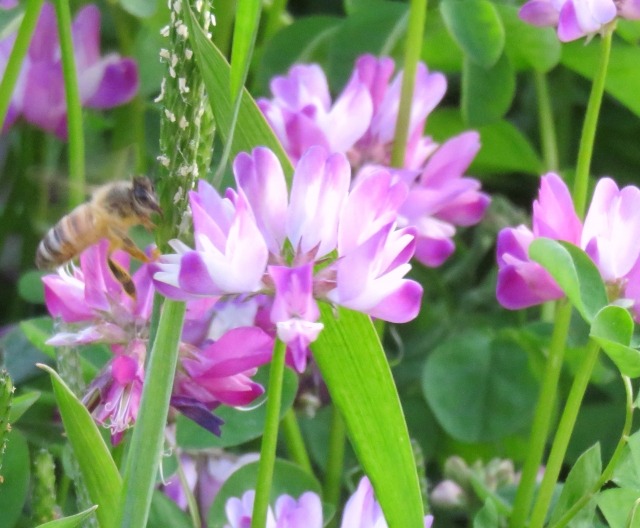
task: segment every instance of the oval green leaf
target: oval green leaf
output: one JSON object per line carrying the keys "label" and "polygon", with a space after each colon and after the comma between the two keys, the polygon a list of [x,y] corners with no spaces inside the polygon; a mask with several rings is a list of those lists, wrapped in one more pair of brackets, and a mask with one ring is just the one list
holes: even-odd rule
{"label": "oval green leaf", "polygon": [[627,310],[618,306],[606,306],[596,314],[591,326],[590,335],[602,348],[618,368],[623,375],[633,378],[640,376],[640,351],[630,346],[634,325],[633,319]]}
{"label": "oval green leaf", "polygon": [[100,507],[95,511],[101,528],[115,528],[117,521],[122,483],[122,479],[107,447],[93,419],[85,407],[70,390],[56,372],[48,366],[40,366],[50,374],[54,393],[60,412],[66,433],[80,467],[91,501]]}
{"label": "oval green leaf", "polygon": [[120,7],[125,11],[136,17],[145,18],[152,16],[157,11],[157,0],[120,0]]}
{"label": "oval green leaf", "polygon": [[527,353],[513,340],[504,337],[492,338],[487,334],[479,332],[470,332],[464,335],[452,338],[438,346],[426,361],[422,379],[423,392],[428,403],[442,427],[454,438],[467,443],[488,442],[498,440],[525,428],[531,421],[538,388],[536,381],[529,369]]}
{"label": "oval green leaf", "polygon": [[452,36],[468,58],[477,65],[486,68],[493,66],[501,56],[505,45],[505,34],[503,25],[499,15],[493,3],[487,0],[443,0],[440,5],[443,19]]}
{"label": "oval green leaf", "polygon": [[570,243],[553,240],[546,238],[538,238],[531,243],[529,250],[529,257],[543,266],[553,277],[586,322],[591,323],[599,310],[608,304],[606,290],[597,267],[584,251]]}

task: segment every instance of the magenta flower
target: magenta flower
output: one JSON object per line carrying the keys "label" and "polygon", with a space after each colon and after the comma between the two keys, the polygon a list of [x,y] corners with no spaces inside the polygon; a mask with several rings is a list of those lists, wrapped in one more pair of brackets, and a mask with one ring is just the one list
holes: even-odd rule
{"label": "magenta flower", "polygon": [[[55,13],[52,5],[45,2],[39,19],[12,98],[8,116],[4,124],[4,131],[20,116],[32,124],[46,131],[54,133],[62,139],[66,139],[67,133],[66,107],[60,48]],[[78,11],[72,25],[72,35],[75,47],[74,52],[81,103],[85,107],[97,109],[107,109],[126,103],[134,97],[138,88],[137,66],[131,58],[121,58],[118,54],[100,55],[100,13],[96,5],[87,5]],[[4,69],[16,35],[11,35],[0,42],[0,72]]]}
{"label": "magenta flower", "polygon": [[[121,283],[115,279],[107,263],[108,240],[104,240],[81,253],[80,268],[70,265],[70,272],[61,267],[57,273],[43,277],[46,304],[52,316],[61,319],[66,325],[47,342],[55,346],[74,345],[102,342],[110,345],[114,355],[89,387],[85,402],[98,422],[111,428],[114,442],[119,440],[124,430],[135,422],[144,378],[144,368],[154,290],[148,265],[143,263],[132,277],[137,293],[135,301],[126,293]],[[263,393],[263,388],[252,380],[259,366],[270,361],[273,338],[254,324],[258,306],[255,301],[245,301],[240,309],[232,303],[216,303],[216,298],[195,300],[188,303],[178,365],[171,402],[173,407],[212,432],[219,434],[221,421],[210,412],[220,405],[245,406]],[[112,256],[124,269],[128,269],[128,254],[117,252]]]}
{"label": "magenta flower", "polygon": [[608,288],[612,300],[625,300],[632,306],[637,319],[640,312],[640,287],[637,280],[640,276],[640,249],[636,243],[640,230],[640,189],[630,186],[620,189],[611,178],[603,178],[597,184],[583,225],[577,217],[569,191],[563,181],[556,174],[550,173],[542,178],[539,199],[534,203],[533,220],[533,232],[524,226],[503,229],[499,234],[497,251],[499,271],[498,275],[497,296],[500,303],[510,309],[524,308],[550,300],[562,298],[564,294],[549,274],[539,265],[528,258],[528,247],[536,237],[545,237],[569,242],[580,247],[592,258]]}
{"label": "magenta flower", "polygon": [[640,18],[640,2],[636,0],[529,0],[520,8],[519,16],[528,23],[539,26],[556,26],[558,37],[563,43],[600,32],[618,16],[623,18],[634,19]]}
{"label": "magenta flower", "polygon": [[275,77],[271,84],[273,100],[261,99],[259,105],[291,159],[297,161],[308,146],[321,145],[330,151],[347,154],[357,182],[381,165],[402,179],[410,189],[406,201],[399,210],[398,225],[415,227],[417,239],[416,258],[426,266],[440,266],[454,250],[453,238],[457,225],[468,226],[480,221],[490,201],[488,196],[480,192],[480,183],[463,175],[480,148],[478,133],[468,132],[439,145],[423,134],[426,118],[442,98],[446,89],[446,80],[441,73],[429,73],[424,63],[419,65],[416,77],[405,162],[401,170],[389,168],[400,98],[402,73],[393,78],[394,60],[364,55],[358,59],[350,81],[332,106],[325,76],[318,65],[295,65],[286,77]]}
{"label": "magenta flower", "polygon": [[340,154],[328,155],[323,148],[313,147],[298,162],[289,197],[281,165],[273,153],[265,148],[256,148],[251,155],[242,152],[234,161],[234,170],[238,191],[228,189],[223,199],[205,181],[200,181],[198,191],[191,193],[190,201],[194,224],[195,250],[178,241],[171,242],[177,254],[161,257],[154,275],[158,290],[169,296],[183,299],[200,296],[231,297],[249,294],[263,294],[273,297],[270,314],[278,335],[289,347],[290,361],[300,372],[305,368],[308,344],[315,340],[321,328],[317,300],[329,301],[394,322],[405,322],[416,316],[419,309],[422,289],[418,283],[404,278],[410,267],[408,263],[414,251],[414,231],[410,229],[395,230],[396,211],[406,196],[406,186],[384,170],[378,170],[367,179],[366,185],[357,185],[349,192],[350,170],[346,158]]}

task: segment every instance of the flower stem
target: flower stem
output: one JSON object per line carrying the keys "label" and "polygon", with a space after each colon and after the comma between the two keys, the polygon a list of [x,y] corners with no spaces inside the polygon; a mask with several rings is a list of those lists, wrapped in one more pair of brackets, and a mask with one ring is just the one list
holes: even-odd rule
{"label": "flower stem", "polygon": [[538,104],[538,113],[542,153],[544,161],[545,170],[552,171],[557,171],[559,166],[556,134],[552,108],[546,74],[536,71],[534,75]]}
{"label": "flower stem", "polygon": [[611,478],[626,445],[632,428],[634,404],[633,403],[633,392],[630,378],[626,376],[622,376],[626,394],[626,408],[625,421],[621,437],[609,462],[598,480],[593,486],[591,490],[574,503],[570,509],[554,524],[549,528],[562,528],[568,524],[572,519],[595,495]]}
{"label": "flower stem", "polygon": [[24,16],[17,33],[16,39],[7,63],[4,73],[0,82],[0,123],[4,123],[15,85],[19,76],[21,66],[28,49],[44,0],[27,0]]}
{"label": "flower stem", "polygon": [[400,167],[404,165],[407,140],[408,141],[411,110],[416,73],[421,51],[427,10],[427,0],[411,0],[407,33],[405,45],[403,76],[399,109],[396,123],[393,146],[391,157],[391,166]]}
{"label": "flower stem", "polygon": [[271,489],[271,484],[275,463],[276,449],[284,372],[286,345],[280,340],[276,339],[270,370],[269,383],[267,390],[266,415],[266,422],[262,441],[253,513],[252,517],[251,528],[265,528]]}
{"label": "flower stem", "polygon": [[84,151],[84,139],[82,121],[82,111],[78,85],[75,64],[71,25],[71,16],[68,0],[56,0],[54,3],[58,27],[62,61],[62,66],[65,89],[69,144],[69,180],[70,184],[68,206],[73,208],[85,200],[85,174]]}
{"label": "flower stem", "polygon": [[585,355],[573,382],[553,443],[543,478],[533,510],[530,523],[530,528],[542,528],[567,448],[584,395],[599,353],[599,346],[595,341],[590,340],[586,350]]}
{"label": "flower stem", "polygon": [[577,214],[583,218],[585,211],[588,187],[590,167],[599,113],[603,96],[612,42],[613,26],[606,31],[601,40],[601,49],[599,62],[594,77],[583,126],[579,149],[573,193],[573,199]]}
{"label": "flower stem", "polygon": [[127,459],[122,495],[122,509],[120,513],[120,527],[125,528],[144,528],[146,525],[159,462],[162,456],[163,440],[174,376],[178,358],[179,344],[185,312],[185,303],[165,300],[162,309],[157,333],[146,368],[144,385],[140,405]]}
{"label": "flower stem", "polygon": [[311,464],[296,416],[295,411],[291,407],[285,414],[282,421],[282,428],[288,450],[292,459],[309,474],[313,476],[313,470]]}
{"label": "flower stem", "polygon": [[329,450],[323,490],[323,500],[337,507],[340,499],[342,471],[343,470],[346,440],[346,429],[344,421],[340,412],[335,405],[332,411],[332,417],[329,440]]}
{"label": "flower stem", "polygon": [[531,505],[535,489],[538,470],[541,465],[557,394],[557,387],[562,367],[566,341],[569,330],[572,308],[570,304],[565,301],[558,304],[555,318],[554,329],[549,346],[548,356],[538,402],[535,411],[529,444],[520,482],[514,503],[510,526],[514,528],[523,527]]}

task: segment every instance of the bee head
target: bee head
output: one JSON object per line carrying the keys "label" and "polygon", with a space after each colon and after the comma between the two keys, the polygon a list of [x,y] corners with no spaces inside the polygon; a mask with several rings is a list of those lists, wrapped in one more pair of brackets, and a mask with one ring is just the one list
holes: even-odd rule
{"label": "bee head", "polygon": [[133,190],[132,191],[134,208],[139,215],[145,217],[150,217],[153,212],[155,212],[162,216],[162,211],[159,204],[158,199],[151,181],[147,176],[140,176],[133,179]]}

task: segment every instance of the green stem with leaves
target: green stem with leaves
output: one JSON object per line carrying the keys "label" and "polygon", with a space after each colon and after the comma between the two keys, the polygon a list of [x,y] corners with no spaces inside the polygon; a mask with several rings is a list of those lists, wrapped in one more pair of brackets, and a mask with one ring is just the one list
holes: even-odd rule
{"label": "green stem with leaves", "polygon": [[580,510],[585,507],[605,484],[610,480],[628,441],[632,426],[634,405],[633,398],[633,391],[630,378],[626,376],[622,376],[623,383],[625,388],[626,398],[626,406],[625,421],[621,437],[606,467],[598,480],[593,486],[589,492],[584,495],[572,505],[558,521],[548,528],[562,528],[567,525]]}
{"label": "green stem with leaves", "polygon": [[527,454],[513,508],[510,524],[511,528],[520,528],[524,526],[527,518],[535,490],[537,474],[543,458],[544,452],[557,395],[557,388],[562,368],[565,348],[570,324],[572,308],[568,302],[564,301],[557,306],[554,328],[549,347],[547,360],[538,402],[535,411],[530,439],[528,446]]}
{"label": "green stem with leaves", "polygon": [[254,505],[251,528],[265,528],[275,463],[279,421],[286,354],[286,344],[276,338],[270,369],[269,384],[267,390],[266,413],[266,421],[262,440]]}
{"label": "green stem with leaves", "polygon": [[19,76],[23,60],[27,53],[29,46],[44,0],[27,0],[24,16],[17,33],[15,42],[5,68],[0,84],[0,123],[4,123],[15,85]]}
{"label": "green stem with leaves", "polygon": [[82,203],[85,199],[85,181],[84,140],[82,118],[82,109],[76,72],[71,25],[71,15],[68,0],[56,0],[54,4],[56,13],[62,60],[62,67],[64,80],[67,115],[68,141],[69,169],[69,179],[70,183],[68,204],[70,209]]}
{"label": "green stem with leaves", "polygon": [[609,27],[602,36],[599,62],[594,77],[584,121],[578,155],[573,193],[573,199],[577,213],[580,217],[584,216],[586,206],[590,168],[598,120],[605,84],[612,43],[613,27]]}
{"label": "green stem with leaves", "polygon": [[529,524],[530,528],[541,528],[544,524],[553,493],[562,465],[580,407],[594,367],[597,361],[600,346],[594,341],[590,339],[582,362],[577,372],[556,432],[542,482],[540,486]]}
{"label": "green stem with leaves", "polygon": [[404,163],[408,136],[416,73],[422,47],[427,8],[427,0],[411,0],[407,33],[405,44],[403,75],[400,104],[396,123],[393,146],[391,157],[391,165],[395,167],[402,167]]}
{"label": "green stem with leaves", "polygon": [[176,301],[166,300],[163,305],[157,333],[146,369],[144,386],[126,465],[121,504],[120,523],[121,528],[142,528],[146,526],[159,463],[163,447],[164,435],[173,383],[178,357],[180,340],[185,311],[185,303]]}

